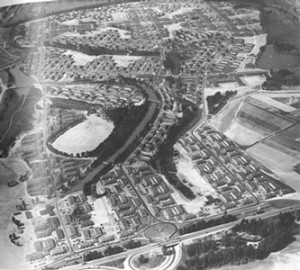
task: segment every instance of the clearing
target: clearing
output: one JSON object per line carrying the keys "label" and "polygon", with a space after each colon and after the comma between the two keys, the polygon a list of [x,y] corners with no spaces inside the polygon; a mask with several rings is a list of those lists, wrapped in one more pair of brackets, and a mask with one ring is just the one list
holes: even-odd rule
{"label": "clearing", "polygon": [[174,39],[174,33],[177,29],[178,30],[182,29],[181,23],[175,23],[168,25],[164,25],[164,26],[169,32],[170,37],[168,38]]}
{"label": "clearing", "polygon": [[114,22],[118,22],[127,20],[128,19],[127,12],[126,14],[125,10],[121,11],[115,11],[111,13],[111,17],[112,16]]}
{"label": "clearing", "polygon": [[98,58],[98,56],[91,56],[80,52],[69,50],[68,50],[62,54],[65,55],[72,55],[76,65],[85,65],[93,60]]}
{"label": "clearing", "polygon": [[266,45],[267,41],[267,34],[261,34],[263,35],[258,35],[250,37],[244,37],[245,43],[250,43],[255,45],[251,52],[251,54],[257,55],[260,51],[260,48],[265,45]]}
{"label": "clearing", "polygon": [[143,57],[138,56],[122,55],[113,55],[113,59],[115,63],[119,66],[123,67],[127,67],[131,64],[141,59]]}
{"label": "clearing", "polygon": [[114,124],[111,122],[101,117],[99,117],[95,114],[94,114],[87,117],[87,120],[79,124],[65,132],[65,133],[56,139],[53,144],[53,147],[60,151],[65,152],[69,154],[75,154],[93,150],[111,134],[114,128]]}
{"label": "clearing", "polygon": [[205,206],[207,200],[206,197],[202,196],[196,196],[196,198],[192,200],[186,199],[184,195],[179,191],[176,189],[169,183],[164,175],[160,174],[160,176],[168,186],[170,190],[174,191],[171,194],[174,199],[178,205],[182,205],[187,212],[193,214],[197,214],[201,211],[202,211]]}
{"label": "clearing", "polygon": [[101,198],[99,198],[94,201],[94,209],[92,212],[92,219],[96,225],[97,226],[99,226],[101,224],[111,223],[109,217],[104,200]]}
{"label": "clearing", "polygon": [[70,20],[61,22],[62,25],[69,25],[67,26],[75,25],[79,25],[79,20],[77,19],[74,19]]}
{"label": "clearing", "polygon": [[253,76],[244,76],[239,78],[250,87],[253,88],[260,86],[266,81],[266,77],[261,75],[257,75]]}
{"label": "clearing", "polygon": [[178,15],[182,15],[182,14],[190,12],[194,10],[194,8],[188,7],[180,7],[182,8],[178,9],[177,10],[166,14],[164,17],[172,19],[174,16]]}
{"label": "clearing", "polygon": [[194,166],[193,162],[192,162],[189,158],[185,157],[180,156],[182,157],[176,162],[177,174],[178,178],[184,182],[187,182],[190,187],[192,187],[193,190],[195,194],[201,194],[201,196],[206,196],[210,195],[213,196],[217,196],[217,192],[215,190],[200,174]]}

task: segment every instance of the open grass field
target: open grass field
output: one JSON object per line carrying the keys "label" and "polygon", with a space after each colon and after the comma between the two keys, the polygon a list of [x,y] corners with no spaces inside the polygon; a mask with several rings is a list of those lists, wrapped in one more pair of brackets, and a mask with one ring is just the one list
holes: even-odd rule
{"label": "open grass field", "polygon": [[297,203],[300,204],[300,201],[288,199],[276,199],[274,200],[269,200],[269,203],[274,207],[278,209],[285,208],[285,207],[294,206],[296,202]]}
{"label": "open grass field", "polygon": [[166,259],[165,256],[161,255],[154,256],[150,256],[144,255],[147,259],[148,261],[144,263],[141,263],[139,259],[139,256],[136,256],[133,261],[134,268],[135,267],[139,269],[145,270],[149,269],[154,269],[160,266],[165,260]]}
{"label": "open grass field", "polygon": [[58,150],[70,154],[75,154],[94,150],[101,143],[106,140],[112,132],[114,128],[114,124],[101,117],[99,117],[94,114],[92,114],[83,122],[75,126],[68,130],[54,141],[53,147]]}

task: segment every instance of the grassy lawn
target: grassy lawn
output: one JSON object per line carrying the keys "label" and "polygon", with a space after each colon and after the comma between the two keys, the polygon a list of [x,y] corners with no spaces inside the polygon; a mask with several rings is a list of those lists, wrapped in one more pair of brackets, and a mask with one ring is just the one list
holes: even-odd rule
{"label": "grassy lawn", "polygon": [[166,223],[161,223],[153,225],[146,230],[145,235],[147,237],[150,239],[168,239],[176,230],[176,226],[172,224]]}
{"label": "grassy lawn", "polygon": [[298,200],[282,199],[280,200],[270,200],[269,203],[274,207],[278,209],[284,208],[286,207],[293,206],[297,203],[300,203],[300,201]]}
{"label": "grassy lawn", "polygon": [[124,267],[124,262],[126,259],[127,258],[123,258],[113,261],[102,264],[103,266],[107,266],[112,267],[120,268],[120,269]]}

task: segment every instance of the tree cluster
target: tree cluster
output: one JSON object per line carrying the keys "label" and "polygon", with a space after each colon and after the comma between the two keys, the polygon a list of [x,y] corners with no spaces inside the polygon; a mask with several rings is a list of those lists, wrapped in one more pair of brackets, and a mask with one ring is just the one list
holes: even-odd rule
{"label": "tree cluster", "polygon": [[160,145],[156,154],[153,159],[154,161],[152,165],[163,174],[164,174],[169,183],[182,193],[186,198],[191,200],[196,197],[192,190],[187,186],[183,183],[180,180],[174,172],[177,170],[173,158],[174,153],[173,148],[179,137],[183,135],[190,127],[190,126],[199,115],[199,109],[195,107],[192,107],[186,104],[182,105],[183,113],[183,117],[174,125],[168,131],[166,140]]}
{"label": "tree cluster", "polygon": [[[228,234],[226,233],[219,241],[210,240],[194,243],[191,244],[185,247],[187,256],[183,264],[176,269],[180,270],[193,270],[214,268],[223,266],[229,264],[243,264],[253,260],[263,259],[270,255],[270,253],[279,251],[284,248],[289,244],[294,241],[293,232],[296,225],[294,222],[295,218],[291,213],[285,213],[279,215],[275,220],[274,218],[265,220],[257,219],[248,220],[244,219],[232,229],[232,233]],[[256,244],[258,244],[257,248],[252,245],[248,245],[246,241],[238,235],[241,232],[246,232],[253,235],[258,235],[262,237],[262,240]]]}
{"label": "tree cluster", "polygon": [[166,59],[164,60],[163,64],[166,69],[170,69],[173,75],[174,74],[179,74],[181,69],[181,64],[183,59],[179,53],[178,53],[171,52],[166,55]]}
{"label": "tree cluster", "polygon": [[266,78],[267,80],[262,84],[262,88],[268,90],[281,90],[283,85],[292,86],[299,85],[300,83],[300,78],[292,72],[288,70],[284,70],[272,71],[271,69],[271,76],[268,75]]}
{"label": "tree cluster", "polygon": [[222,93],[218,91],[214,95],[210,96],[207,97],[207,101],[208,109],[210,114],[215,114],[223,108],[228,100],[230,98],[236,94],[236,91],[232,91],[228,90],[226,92],[222,94]]}
{"label": "tree cluster", "polygon": [[258,219],[254,219],[250,220],[244,219],[232,229],[235,232],[246,232],[253,235],[258,235],[264,238],[266,238],[276,234],[279,235],[284,231],[285,231],[294,226],[295,216],[290,213],[280,213],[277,220],[275,221],[269,221]]}
{"label": "tree cluster", "polygon": [[142,246],[142,245],[141,241],[137,241],[131,240],[127,242],[124,244],[124,247],[127,249],[132,249]]}
{"label": "tree cluster", "polygon": [[143,255],[140,255],[138,259],[139,261],[139,263],[144,264],[148,263],[149,261],[149,257],[146,256],[142,254]]}
{"label": "tree cluster", "polygon": [[96,149],[87,152],[87,156],[96,156],[99,158],[94,162],[93,166],[97,166],[103,161],[107,159],[113,153],[123,146],[134,130],[140,123],[143,119],[149,108],[151,102],[147,102],[140,106],[133,106],[113,108],[106,111],[106,115],[114,122],[115,128],[106,140],[99,145]]}
{"label": "tree cluster", "polygon": [[85,262],[94,260],[99,259],[103,257],[104,257],[104,256],[101,251],[91,251],[87,253],[84,253],[83,256],[83,261]]}

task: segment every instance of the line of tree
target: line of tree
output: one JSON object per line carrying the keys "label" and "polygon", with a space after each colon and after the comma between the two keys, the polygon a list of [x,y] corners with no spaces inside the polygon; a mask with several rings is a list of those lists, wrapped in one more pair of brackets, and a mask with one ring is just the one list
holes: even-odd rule
{"label": "line of tree", "polygon": [[84,253],[83,257],[83,261],[85,262],[94,260],[99,259],[103,257],[112,255],[120,253],[124,251],[124,249],[120,246],[108,246],[103,252],[99,251],[90,251],[86,253]]}
{"label": "line of tree", "polygon": [[108,48],[104,46],[99,46],[95,47],[95,45],[86,44],[82,43],[75,43],[77,44],[71,43],[74,41],[70,41],[66,44],[64,44],[57,42],[46,42],[46,46],[52,46],[57,48],[71,50],[75,51],[79,51],[85,54],[90,55],[121,55],[129,55],[127,54],[138,56],[157,56],[161,55],[159,50],[147,51],[136,50],[132,50],[128,48],[124,50],[119,50],[117,49],[113,50]]}
{"label": "line of tree", "polygon": [[131,240],[127,242],[124,244],[124,247],[127,249],[132,249],[142,246],[142,242],[141,241],[137,241]]}
{"label": "line of tree", "polygon": [[232,215],[223,215],[222,217],[214,219],[211,219],[207,221],[203,220],[200,220],[196,222],[189,224],[179,229],[179,234],[182,235],[198,231],[213,227],[223,224],[229,223],[237,220],[236,216]]}

